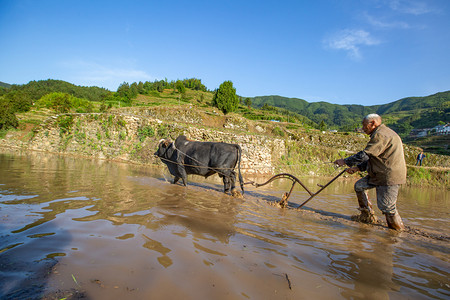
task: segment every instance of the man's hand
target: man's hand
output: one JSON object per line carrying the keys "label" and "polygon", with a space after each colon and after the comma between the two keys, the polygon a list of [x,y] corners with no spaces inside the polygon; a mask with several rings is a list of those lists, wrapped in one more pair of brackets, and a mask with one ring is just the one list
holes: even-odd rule
{"label": "man's hand", "polygon": [[349,168],[345,171],[350,174],[354,174],[356,172],[360,171],[358,167],[356,166]]}
{"label": "man's hand", "polygon": [[334,160],[334,164],[337,164],[339,167],[345,165],[346,164],[344,160],[345,159],[339,159],[335,161]]}

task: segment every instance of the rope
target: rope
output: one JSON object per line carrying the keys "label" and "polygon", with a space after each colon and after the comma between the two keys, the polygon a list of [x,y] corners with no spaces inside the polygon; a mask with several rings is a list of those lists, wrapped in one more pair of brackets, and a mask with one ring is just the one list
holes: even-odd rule
{"label": "rope", "polygon": [[[174,164],[191,167],[200,167],[207,168],[215,170],[233,170],[236,168],[214,168],[202,165],[192,165],[188,164],[180,163],[161,157],[154,155],[154,157],[170,162]],[[283,165],[280,167],[293,167],[309,165],[320,165],[331,164],[334,162],[326,162],[322,163],[309,163],[293,165]],[[275,168],[273,167],[259,166],[256,166],[252,167],[241,167],[241,170],[253,169],[258,168]],[[185,155],[195,161],[200,163],[200,162],[191,157],[187,155]]]}
{"label": "rope", "polygon": [[161,158],[159,159],[164,160],[170,162],[174,164],[191,167],[199,168],[207,168],[213,170],[218,173],[226,177],[228,176],[219,170],[233,170],[236,168],[214,168],[207,166],[204,165],[199,161],[192,157],[175,147],[175,143],[173,141],[172,146],[176,151],[177,151],[194,161],[198,163],[200,165],[192,165],[183,163],[175,162],[171,160],[155,155],[155,156]]}
{"label": "rope", "polygon": [[[157,157],[162,160],[178,165],[190,167],[201,168],[206,168],[211,169],[216,171],[219,170],[233,170],[236,168],[213,168],[208,166],[202,165],[193,165],[182,163],[177,162],[172,160],[157,156],[156,154],[155,157]],[[220,174],[224,175],[223,173]]]}
{"label": "rope", "polygon": [[[236,168],[214,168],[206,166],[198,165],[192,165],[188,164],[180,163],[161,157],[154,155],[154,157],[170,162],[174,164],[191,167],[202,167],[211,169],[216,170],[233,170]],[[318,165],[333,164],[333,162],[322,162],[318,163],[308,163],[292,165],[283,165],[280,167],[296,167],[308,165]],[[261,166],[255,166],[251,167],[241,167],[241,170],[255,169],[260,168],[273,168],[275,167]],[[189,158],[201,164],[202,163],[195,159],[184,153],[177,148],[175,149],[178,151]]]}

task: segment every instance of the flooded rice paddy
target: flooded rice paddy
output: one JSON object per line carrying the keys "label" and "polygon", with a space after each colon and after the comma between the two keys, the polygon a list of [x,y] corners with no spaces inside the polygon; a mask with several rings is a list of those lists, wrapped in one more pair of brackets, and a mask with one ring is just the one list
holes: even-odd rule
{"label": "flooded rice paddy", "polygon": [[[406,226],[430,233],[430,237],[409,232],[397,233],[382,226],[367,225],[351,221],[350,216],[357,213],[353,185],[356,178],[336,181],[312,200],[300,211],[293,209],[281,209],[273,205],[290,187],[290,181],[277,181],[258,189],[247,185],[243,200],[221,193],[223,185],[216,175],[211,178],[189,177],[189,186],[173,185],[168,182],[171,177],[166,170],[126,164],[37,153],[27,154],[0,153],[0,299],[322,299],[442,299],[450,297],[449,229],[450,225],[448,189],[402,187],[397,204]],[[303,202],[309,195],[297,185],[289,200],[291,207]],[[317,183],[326,184],[330,178],[303,181],[313,191],[318,190]],[[378,218],[385,220],[377,209]]]}

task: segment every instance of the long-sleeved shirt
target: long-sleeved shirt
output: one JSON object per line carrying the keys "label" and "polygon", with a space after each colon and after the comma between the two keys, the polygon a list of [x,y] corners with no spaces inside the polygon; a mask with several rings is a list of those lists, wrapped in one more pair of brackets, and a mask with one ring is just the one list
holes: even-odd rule
{"label": "long-sleeved shirt", "polygon": [[350,166],[357,165],[360,171],[367,170],[369,177],[369,183],[376,185],[393,185],[406,183],[406,164],[404,156],[403,147],[401,139],[394,131],[383,124],[381,124],[371,133],[369,141],[364,150],[345,159],[346,164]]}
{"label": "long-sleeved shirt", "polygon": [[357,165],[360,171],[367,171],[368,161],[369,161],[369,157],[363,150],[351,156],[344,159],[345,163],[349,166],[351,167]]}

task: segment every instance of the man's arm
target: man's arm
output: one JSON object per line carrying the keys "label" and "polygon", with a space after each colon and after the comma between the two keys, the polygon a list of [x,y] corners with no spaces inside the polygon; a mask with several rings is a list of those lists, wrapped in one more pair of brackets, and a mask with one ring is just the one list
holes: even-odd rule
{"label": "man's arm", "polygon": [[369,157],[367,154],[364,150],[361,151],[351,156],[344,159],[345,164],[346,164],[351,167],[357,165],[359,165],[358,166],[363,164],[367,165],[368,159],[369,161]]}
{"label": "man's arm", "polygon": [[345,164],[349,166],[350,167],[352,167],[356,165],[360,171],[364,171],[367,169],[367,165],[369,160],[369,156],[366,154],[364,150],[344,159],[339,159],[334,162],[336,164],[340,166],[342,166]]}

